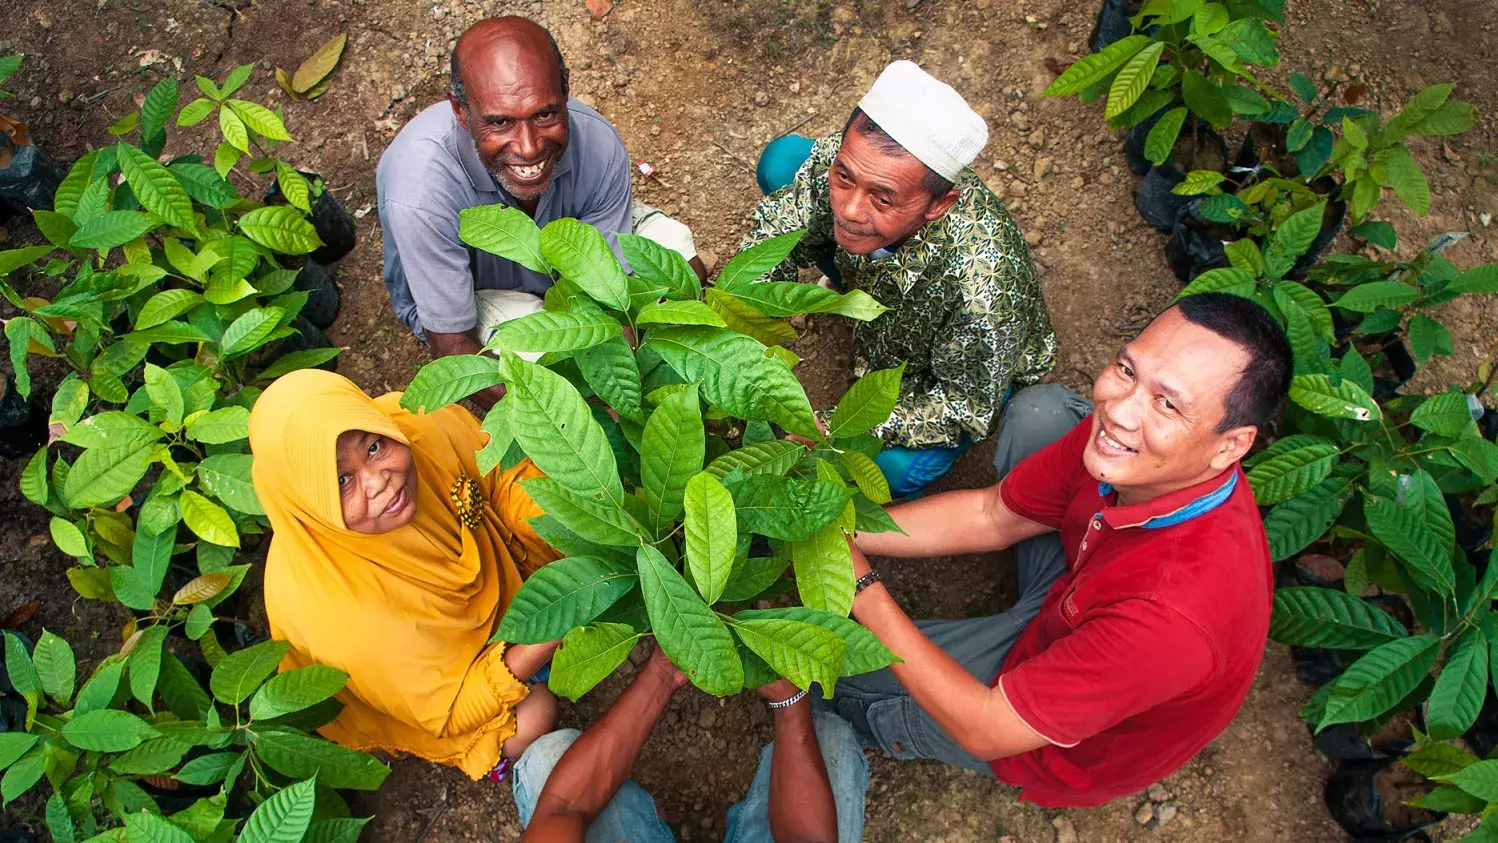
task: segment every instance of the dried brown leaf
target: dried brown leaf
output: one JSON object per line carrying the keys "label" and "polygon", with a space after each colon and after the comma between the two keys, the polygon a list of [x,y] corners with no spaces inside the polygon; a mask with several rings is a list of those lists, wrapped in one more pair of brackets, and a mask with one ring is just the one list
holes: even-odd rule
{"label": "dried brown leaf", "polygon": [[0,622],[0,628],[13,629],[20,627],[34,616],[39,607],[39,602],[30,602],[18,606],[7,615],[4,620]]}
{"label": "dried brown leaf", "polygon": [[1368,87],[1366,84],[1359,82],[1351,85],[1346,88],[1343,93],[1344,102],[1348,105],[1354,105],[1367,93]]}
{"label": "dried brown leaf", "polygon": [[292,87],[294,91],[305,94],[329,76],[338,64],[347,42],[347,34],[340,34],[323,45],[296,70],[292,80]]}

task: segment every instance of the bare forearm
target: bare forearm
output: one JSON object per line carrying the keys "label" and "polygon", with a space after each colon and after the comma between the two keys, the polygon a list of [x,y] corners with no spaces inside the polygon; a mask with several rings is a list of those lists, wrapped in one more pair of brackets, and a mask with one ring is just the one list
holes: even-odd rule
{"label": "bare forearm", "polygon": [[996,544],[1004,540],[990,520],[988,498],[997,494],[989,489],[970,489],[947,492],[889,508],[888,513],[907,535],[892,531],[876,533],[860,532],[857,537],[858,548],[871,555],[917,558],[956,555],[989,551],[1005,545]]}
{"label": "bare forearm", "polygon": [[[476,329],[467,332],[450,334],[431,332],[426,333],[428,341],[435,357],[442,357],[479,354],[484,346],[478,341]],[[479,391],[469,398],[485,412],[504,397],[505,390],[503,385],[496,385]]]}
{"label": "bare forearm", "polygon": [[560,639],[540,644],[510,644],[505,653],[504,660],[506,666],[517,680],[524,682],[533,677],[552,657],[560,643]]}
{"label": "bare forearm", "polygon": [[775,712],[775,733],[770,782],[769,818],[772,835],[776,841],[804,843],[832,843],[838,839],[836,805],[816,735],[810,701],[805,700]]}

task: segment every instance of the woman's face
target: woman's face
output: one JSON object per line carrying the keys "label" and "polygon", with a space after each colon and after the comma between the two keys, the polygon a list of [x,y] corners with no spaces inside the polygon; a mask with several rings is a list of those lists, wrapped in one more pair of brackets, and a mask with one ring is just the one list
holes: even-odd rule
{"label": "woman's face", "polygon": [[407,445],[381,435],[352,429],[339,435],[336,447],[339,492],[344,523],[348,529],[365,534],[378,534],[391,531],[410,523],[416,512],[416,475],[411,450]]}

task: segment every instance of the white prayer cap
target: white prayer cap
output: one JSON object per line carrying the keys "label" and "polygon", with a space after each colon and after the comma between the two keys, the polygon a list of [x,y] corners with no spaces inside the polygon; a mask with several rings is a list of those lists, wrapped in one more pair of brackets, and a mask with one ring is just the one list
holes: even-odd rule
{"label": "white prayer cap", "polygon": [[950,86],[936,79],[910,60],[899,60],[888,65],[859,104],[864,113],[881,129],[914,156],[948,181],[956,182],[961,171],[979,155],[987,141],[988,130],[985,120],[970,108],[961,95]]}

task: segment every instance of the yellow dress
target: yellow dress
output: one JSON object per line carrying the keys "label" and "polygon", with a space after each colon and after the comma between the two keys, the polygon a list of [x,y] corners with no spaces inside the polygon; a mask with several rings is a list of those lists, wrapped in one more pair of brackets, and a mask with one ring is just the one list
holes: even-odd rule
{"label": "yellow dress", "polygon": [[[349,748],[408,752],[428,760],[457,767],[476,780],[497,764],[503,742],[515,732],[514,708],[528,693],[503,664],[504,643],[487,641],[525,575],[558,556],[524,521],[542,512],[516,481],[541,475],[528,460],[510,470],[480,478],[474,455],[487,439],[472,414],[455,405],[419,417],[399,408],[399,392],[372,399],[343,377],[316,369],[288,373],[270,386],[256,403],[249,423],[256,491],[274,530],[266,565],[264,595],[272,636],[292,645],[281,670],[322,663],[349,673],[349,683],[336,697],[346,706],[320,733]],[[418,478],[415,516],[407,526],[379,535],[359,534],[343,526],[335,454],[338,435],[350,429],[373,432],[410,445]]]}

